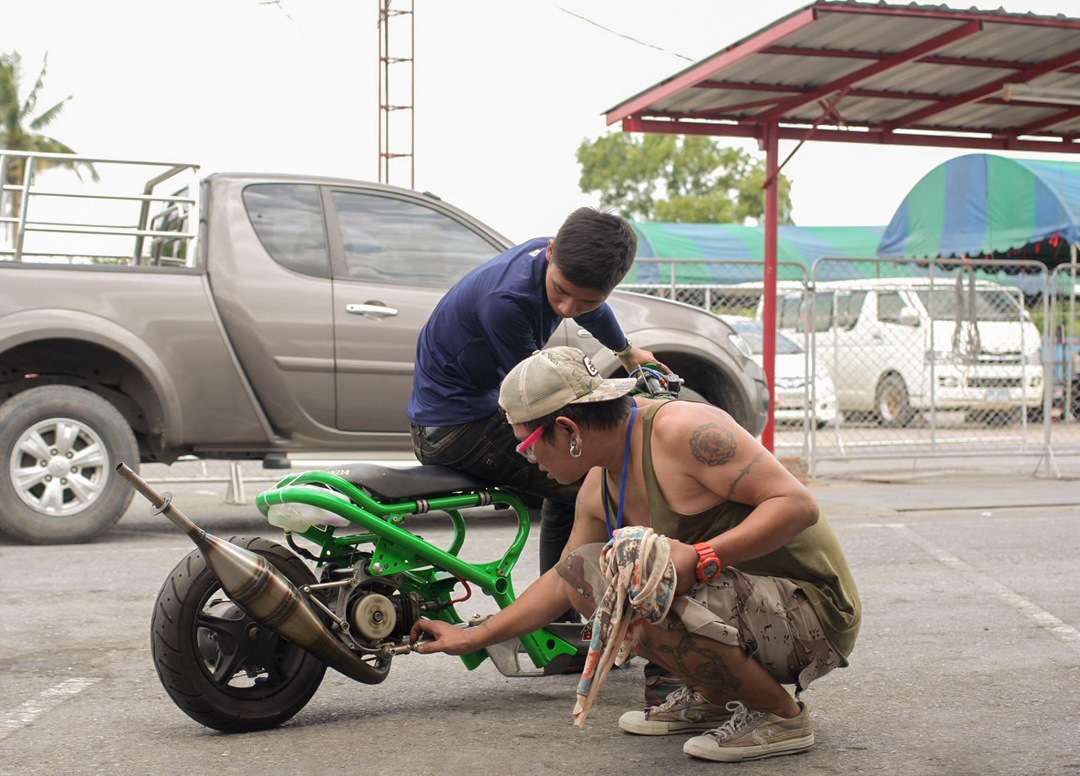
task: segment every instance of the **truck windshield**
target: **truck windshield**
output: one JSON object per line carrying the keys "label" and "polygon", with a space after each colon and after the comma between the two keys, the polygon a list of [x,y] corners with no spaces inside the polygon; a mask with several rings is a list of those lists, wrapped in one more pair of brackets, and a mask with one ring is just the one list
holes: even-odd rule
{"label": "truck windshield", "polygon": [[[916,290],[916,292],[923,305],[934,320],[956,320],[958,316],[969,317],[972,311],[970,293],[965,285],[958,290],[956,286],[946,285],[940,288]],[[990,289],[976,289],[974,301],[974,319],[985,321],[1016,321],[1021,319],[1021,313],[1016,302],[1007,292]]]}

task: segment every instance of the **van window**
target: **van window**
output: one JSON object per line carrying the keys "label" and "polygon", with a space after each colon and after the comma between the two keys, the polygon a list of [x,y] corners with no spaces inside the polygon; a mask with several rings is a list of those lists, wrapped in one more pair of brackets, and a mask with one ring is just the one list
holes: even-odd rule
{"label": "van window", "polygon": [[306,275],[328,278],[330,273],[318,188],[314,185],[271,183],[245,186],[242,197],[249,218],[260,241],[267,252],[275,261],[292,270]]}
{"label": "van window", "polygon": [[815,297],[814,320],[814,332],[820,332],[828,331],[832,324],[833,316],[833,300],[834,292],[828,291],[826,292],[816,292]]}
{"label": "van window", "polygon": [[[807,323],[809,294],[789,294],[778,298],[777,305],[778,328],[805,332],[809,328]],[[814,299],[814,320],[813,331],[820,332],[826,331],[831,327],[833,313],[832,306],[833,291],[816,292]]]}
{"label": "van window", "polygon": [[900,323],[900,313],[904,306],[902,297],[899,292],[880,291],[878,294],[878,300],[877,317],[880,322],[893,323]]}
{"label": "van window", "polygon": [[851,330],[857,322],[867,295],[867,291],[852,291],[845,290],[837,292],[836,314],[837,313],[836,327],[846,330]]}
{"label": "van window", "polygon": [[348,278],[398,284],[447,288],[469,271],[501,251],[461,223],[441,212],[407,200],[358,192],[335,190],[331,194],[340,229]]}
{"label": "van window", "polygon": [[[944,286],[940,288],[918,290],[916,292],[923,305],[934,320],[955,320],[958,316],[969,317],[972,309],[970,290],[966,284],[960,288],[960,294],[955,286]],[[991,289],[976,289],[974,301],[974,320],[991,321],[1016,321],[1021,319],[1021,314],[1016,302],[1007,292]]]}
{"label": "van window", "polygon": [[778,301],[778,328],[800,331],[805,329],[802,317],[802,309],[803,295],[790,294],[782,296]]}

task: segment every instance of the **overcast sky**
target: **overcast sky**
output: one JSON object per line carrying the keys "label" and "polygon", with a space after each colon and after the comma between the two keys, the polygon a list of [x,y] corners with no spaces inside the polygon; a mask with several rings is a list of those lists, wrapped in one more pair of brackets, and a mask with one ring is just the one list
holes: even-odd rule
{"label": "overcast sky", "polygon": [[[28,87],[48,50],[48,75],[40,109],[70,94],[75,96],[49,133],[86,155],[199,163],[204,171],[294,172],[378,180],[378,0],[171,0],[0,0],[0,50],[21,52]],[[572,208],[597,201],[579,191],[575,151],[582,140],[606,133],[603,111],[806,4],[784,0],[415,0],[415,187],[438,194],[517,241],[553,233]],[[802,225],[885,225],[911,187],[936,165],[964,151],[809,142],[788,164],[795,222]],[[963,0],[954,6],[1080,16],[1080,0]],[[391,54],[408,52],[408,22],[391,26]],[[389,182],[409,186],[408,168],[399,164]],[[394,127],[390,137],[407,143],[404,128]],[[782,158],[795,146],[787,140],[779,145]],[[400,69],[394,83],[407,84],[406,70]],[[408,8],[408,0],[392,0],[392,8]]]}

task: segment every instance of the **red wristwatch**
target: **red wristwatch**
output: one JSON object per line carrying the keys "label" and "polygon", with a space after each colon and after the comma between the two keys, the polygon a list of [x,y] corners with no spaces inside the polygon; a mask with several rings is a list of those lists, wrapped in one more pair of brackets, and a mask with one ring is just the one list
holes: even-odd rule
{"label": "red wristwatch", "polygon": [[698,554],[699,560],[696,567],[696,577],[698,582],[705,583],[712,582],[719,575],[721,568],[721,562],[717,555],[711,546],[703,542],[692,545]]}

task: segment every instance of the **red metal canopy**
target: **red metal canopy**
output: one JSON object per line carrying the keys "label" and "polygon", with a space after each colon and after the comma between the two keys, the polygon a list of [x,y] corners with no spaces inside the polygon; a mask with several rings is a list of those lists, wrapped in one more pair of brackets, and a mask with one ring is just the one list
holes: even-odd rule
{"label": "red metal canopy", "polygon": [[813,140],[1027,151],[1080,152],[1080,19],[927,6],[819,0],[606,111],[607,123],[623,121],[623,130],[763,138],[763,125],[776,121],[780,138],[802,140],[814,126]]}
{"label": "red metal canopy", "polygon": [[[762,354],[769,390],[773,390],[775,308],[778,140],[815,140],[1032,152],[1080,153],[1080,19],[921,5],[818,0],[605,111],[608,125],[621,121],[623,131],[756,138],[766,154],[763,314],[766,330]],[[771,451],[773,444],[772,413],[761,440]]]}

